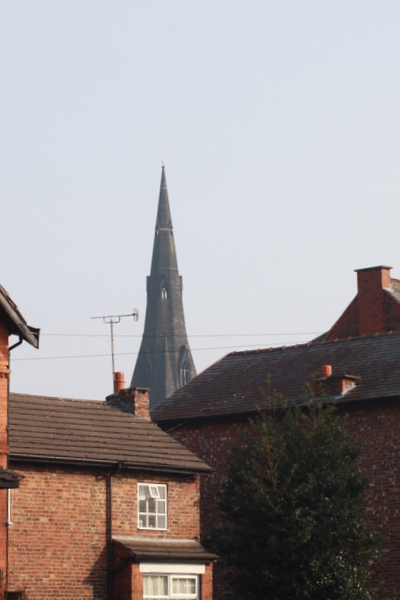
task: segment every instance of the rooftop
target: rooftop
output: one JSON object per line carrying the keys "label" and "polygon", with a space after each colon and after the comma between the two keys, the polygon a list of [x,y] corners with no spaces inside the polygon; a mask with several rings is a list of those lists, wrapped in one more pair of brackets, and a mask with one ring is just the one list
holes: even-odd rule
{"label": "rooftop", "polygon": [[132,415],[102,401],[78,400],[10,393],[9,430],[10,458],[41,462],[55,462],[79,465],[107,466],[121,464],[126,468],[161,471],[177,473],[196,473],[207,472],[211,469],[201,460],[150,421]]}
{"label": "rooftop", "polygon": [[332,366],[333,376],[345,373],[359,378],[355,387],[347,392],[338,402],[359,402],[365,400],[400,398],[400,332],[325,342],[316,341],[301,345],[242,352],[232,352],[211,366],[151,410],[152,419],[156,422],[177,421],[255,413],[255,403],[262,401],[262,389],[267,390],[267,381],[270,376],[272,388],[282,394],[286,399],[295,401],[301,398],[303,386],[310,378],[311,374],[321,375],[321,365],[328,364]]}
{"label": "rooftop", "polygon": [[133,558],[137,562],[142,561],[159,560],[183,563],[190,562],[209,562],[215,560],[217,556],[206,551],[196,540],[174,539],[146,539],[134,537],[113,537],[114,542],[120,544]]}

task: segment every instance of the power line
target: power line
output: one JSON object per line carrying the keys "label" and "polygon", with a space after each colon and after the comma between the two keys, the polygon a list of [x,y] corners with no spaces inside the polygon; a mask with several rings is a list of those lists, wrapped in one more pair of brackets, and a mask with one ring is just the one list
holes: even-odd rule
{"label": "power line", "polygon": [[[187,336],[190,338],[209,338],[232,337],[262,337],[285,336],[308,335],[319,335],[324,332],[320,331],[318,332],[287,332],[265,333],[250,333],[228,334],[195,334]],[[76,334],[56,333],[41,333],[41,336],[66,337],[76,337],[99,338],[110,337],[106,334],[88,334],[80,333]],[[118,334],[120,335],[114,335],[115,338],[140,338],[144,337],[148,338],[153,337],[174,337],[166,335],[156,334],[153,336],[149,335],[143,336],[145,335]]]}
{"label": "power line", "polygon": [[[81,358],[101,358],[105,357],[109,358],[110,354],[93,354],[89,355],[76,355],[54,356],[39,357],[19,358],[12,358],[13,362],[16,361],[29,361],[52,360],[56,360]],[[257,344],[250,345],[246,345],[231,347],[233,346],[217,347],[201,348],[191,349],[192,352],[204,351],[223,350],[230,350],[232,351],[238,348],[257,348],[260,346]],[[137,356],[139,352],[126,352],[124,353],[116,353],[115,356]],[[146,354],[153,354],[171,352],[175,351],[161,351],[159,352],[149,352]],[[277,342],[272,344],[272,346],[280,346],[283,344],[281,342]],[[310,340],[304,341],[297,341],[298,344],[306,343]]]}

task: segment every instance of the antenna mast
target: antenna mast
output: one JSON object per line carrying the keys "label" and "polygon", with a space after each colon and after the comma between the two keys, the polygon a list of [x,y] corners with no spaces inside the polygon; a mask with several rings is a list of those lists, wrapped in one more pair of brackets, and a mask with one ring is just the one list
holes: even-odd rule
{"label": "antenna mast", "polygon": [[113,315],[100,316],[96,317],[91,317],[91,319],[102,319],[104,323],[110,325],[111,341],[112,370],[112,377],[114,382],[115,365],[114,340],[114,324],[118,324],[122,318],[129,317],[133,317],[134,321],[138,321],[139,315],[139,311],[135,308],[131,314]]}

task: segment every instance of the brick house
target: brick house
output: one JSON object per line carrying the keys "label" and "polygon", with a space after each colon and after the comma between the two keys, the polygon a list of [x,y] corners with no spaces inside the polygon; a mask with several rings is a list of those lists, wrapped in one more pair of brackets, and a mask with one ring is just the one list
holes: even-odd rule
{"label": "brick house", "polygon": [[[200,476],[211,471],[205,463],[151,422],[149,416],[148,389],[124,389],[121,381],[106,402],[63,399],[8,393],[9,351],[24,340],[38,347],[39,331],[29,327],[5,291],[0,287],[0,580],[6,597],[14,598],[24,590],[29,600],[78,599],[115,600],[141,600],[149,598],[192,600],[212,600],[212,573],[215,556],[205,551],[200,544]],[[7,339],[10,334],[17,334],[21,341],[9,348]]]}
{"label": "brick house", "polygon": [[[7,553],[8,530],[7,525],[9,518],[9,505],[10,491],[19,487],[22,476],[9,468],[8,410],[9,383],[10,373],[10,351],[20,345],[24,341],[37,348],[39,344],[39,330],[29,326],[4,288],[0,285],[0,595],[2,595],[7,586],[7,572],[8,568]],[[18,336],[19,341],[9,347],[9,338],[12,335]]]}
{"label": "brick house", "polygon": [[200,475],[211,471],[208,466],[150,421],[148,415],[148,390],[130,389],[108,397],[106,402],[77,400],[10,394],[10,465],[25,477],[19,489],[12,493],[8,548],[9,562],[9,586],[13,589],[26,589],[29,600],[59,598],[140,600],[152,597],[212,600],[212,563],[215,557],[204,550],[199,543],[200,527]]}
{"label": "brick house", "polygon": [[[390,267],[375,267],[357,271],[358,289],[356,296],[329,332],[307,344],[253,351],[233,352],[211,366],[182,388],[152,409],[151,414],[154,421],[213,468],[202,481],[201,494],[202,535],[206,535],[216,519],[215,498],[225,474],[225,464],[230,444],[237,440],[236,425],[247,426],[248,419],[256,413],[255,404],[263,402],[262,388],[266,389],[267,377],[271,377],[272,387],[289,399],[299,399],[304,384],[312,374],[319,374],[319,378],[337,404],[339,410],[348,413],[348,427],[353,442],[366,444],[361,459],[361,468],[367,473],[370,483],[365,509],[372,526],[388,535],[383,548],[387,558],[375,565],[371,580],[376,600],[400,600],[400,299],[400,281],[390,279]],[[214,573],[214,599],[222,600],[229,589],[217,564]]]}

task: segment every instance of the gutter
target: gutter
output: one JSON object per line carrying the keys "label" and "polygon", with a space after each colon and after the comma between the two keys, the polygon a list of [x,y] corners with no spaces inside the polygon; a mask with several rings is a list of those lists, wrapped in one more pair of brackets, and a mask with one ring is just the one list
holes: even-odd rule
{"label": "gutter", "polygon": [[206,474],[211,472],[212,468],[204,469],[179,469],[171,467],[165,467],[158,465],[150,465],[142,464],[138,465],[121,461],[117,463],[114,461],[93,461],[82,459],[48,458],[50,457],[36,456],[29,454],[20,454],[10,453],[10,460],[15,462],[19,461],[28,463],[53,464],[80,467],[97,468],[95,467],[108,468],[116,464],[120,464],[127,470],[164,473],[179,475],[192,476],[199,474]]}

